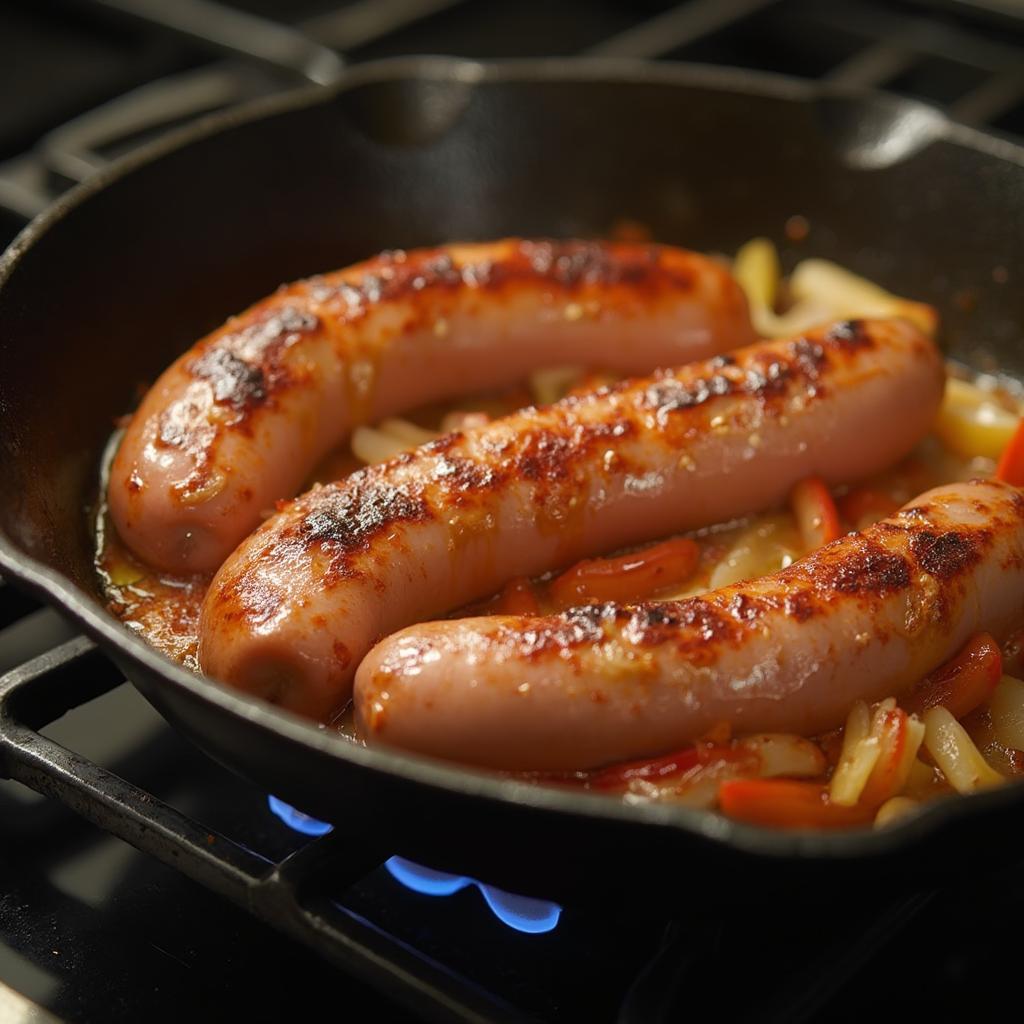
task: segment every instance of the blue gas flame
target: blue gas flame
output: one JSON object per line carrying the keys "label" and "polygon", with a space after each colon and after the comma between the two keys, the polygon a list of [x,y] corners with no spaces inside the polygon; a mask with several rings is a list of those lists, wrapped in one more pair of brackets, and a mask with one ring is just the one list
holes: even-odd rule
{"label": "blue gas flame", "polygon": [[394,855],[383,865],[393,877],[408,888],[426,895],[449,896],[471,885],[476,886],[494,915],[506,925],[518,931],[530,934],[539,934],[551,931],[557,926],[562,908],[556,903],[510,893],[472,878],[436,871]]}
{"label": "blue gas flame", "polygon": [[[420,865],[394,855],[385,862],[385,867],[394,879],[411,890],[424,895],[437,896],[450,896],[471,885],[478,889],[488,907],[501,922],[520,933],[540,934],[552,931],[558,925],[562,907],[555,903],[510,893],[472,878],[445,873]],[[268,802],[271,810],[289,827],[305,835],[322,836],[331,831],[333,826],[302,813],[278,798],[269,795]]]}
{"label": "blue gas flame", "polygon": [[322,836],[332,831],[334,826],[309,816],[274,796],[270,794],[268,801],[271,811],[276,815],[287,825],[294,830],[309,836]]}

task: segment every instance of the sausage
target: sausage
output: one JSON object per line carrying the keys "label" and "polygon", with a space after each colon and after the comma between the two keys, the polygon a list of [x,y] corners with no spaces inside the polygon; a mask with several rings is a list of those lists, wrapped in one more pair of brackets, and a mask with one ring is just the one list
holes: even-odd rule
{"label": "sausage", "polygon": [[420,404],[513,383],[540,366],[580,363],[634,374],[715,354],[755,340],[743,292],[722,264],[695,253],[660,245],[507,240],[495,243],[387,253],[345,270],[286,286],[194,345],[157,380],[131,420],[113,463],[109,487],[109,512],[122,539],[148,565],[179,572],[212,572],[280,499],[294,496],[322,458],[356,426]]}
{"label": "sausage", "polygon": [[739,733],[786,731],[809,736],[842,724],[854,700],[874,701],[899,693],[950,657],[979,629],[1004,639],[1024,617],[1024,497],[1015,487],[992,481],[975,481],[931,490],[891,518],[829,544],[777,574],[679,601],[581,607],[556,616],[532,618],[501,616],[428,623],[403,630],[380,643],[361,664],[355,684],[357,722],[367,740],[490,768],[544,772],[577,770],[669,751],[694,742],[717,723],[728,720]]}
{"label": "sausage", "polygon": [[908,321],[843,322],[791,340],[763,342],[708,361],[568,397],[544,409],[529,409],[474,429],[455,433],[302,496],[265,524],[230,557],[214,579],[201,611],[199,656],[203,672],[303,714],[324,720],[346,703],[357,664],[379,638],[410,623],[436,617],[497,589],[513,575],[534,575],[584,557],[721,521],[782,502],[795,482],[813,473],[832,483],[856,480],[886,467],[907,453],[930,428],[943,391],[944,365],[933,343]]}

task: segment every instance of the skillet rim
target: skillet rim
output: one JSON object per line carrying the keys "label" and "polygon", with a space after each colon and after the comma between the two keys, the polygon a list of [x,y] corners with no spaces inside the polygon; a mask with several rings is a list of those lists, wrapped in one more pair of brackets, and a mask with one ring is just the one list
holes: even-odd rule
{"label": "skillet rim", "polygon": [[[481,798],[563,816],[605,820],[610,824],[665,827],[760,858],[814,860],[879,859],[911,847],[971,815],[992,814],[1024,802],[1024,786],[1012,784],[965,798],[958,796],[937,800],[883,830],[861,828],[834,832],[772,829],[748,825],[715,814],[667,803],[631,805],[596,794],[534,785],[408,753],[363,747],[258,698],[237,692],[214,680],[196,676],[146,644],[57,571],[19,550],[0,528],[0,570],[67,615],[107,653],[112,650],[162,682],[185,689],[191,698],[287,740],[373,773],[397,776],[401,781],[445,790],[453,797]],[[875,90],[833,88],[822,83],[740,68],[613,58],[522,59],[484,62],[446,56],[395,57],[354,66],[330,87],[313,86],[258,100],[202,117],[121,158],[58,198],[21,231],[0,258],[0,293],[26,253],[70,211],[139,168],[198,141],[245,124],[323,103],[364,84],[408,79],[463,82],[468,85],[499,82],[592,82],[693,87],[776,98],[804,105],[835,96],[916,114],[928,126],[920,150],[942,141],[978,151],[991,158],[1024,167],[1024,147],[993,133],[956,123],[934,106]]]}

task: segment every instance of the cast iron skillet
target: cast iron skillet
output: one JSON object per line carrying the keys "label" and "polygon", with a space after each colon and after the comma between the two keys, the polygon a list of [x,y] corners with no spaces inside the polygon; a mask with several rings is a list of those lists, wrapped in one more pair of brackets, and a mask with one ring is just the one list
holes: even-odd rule
{"label": "cast iron skillet", "polygon": [[595,887],[664,903],[743,900],[784,887],[840,886],[924,870],[955,871],[972,851],[988,860],[1012,849],[1011,830],[1024,813],[1024,787],[935,804],[914,820],[880,833],[817,834],[763,831],[673,806],[631,806],[585,794],[537,788],[399,754],[364,749],[258,701],[193,676],[155,653],[105,612],[97,596],[86,508],[95,497],[98,456],[117,415],[133,407],[139,389],[196,338],[285,280],[346,264],[384,249],[509,235],[600,236],[621,216],[652,224],[657,238],[701,249],[730,251],[755,234],[781,238],[785,219],[799,213],[811,223],[807,242],[783,249],[790,264],[801,255],[822,255],[941,309],[950,352],[975,366],[1024,372],[1019,340],[1024,314],[1024,150],[952,123],[930,108],[892,97],[825,93],[806,83],[721,69],[594,61],[525,62],[489,66],[443,59],[412,59],[357,68],[337,90],[306,92],[214,117],[119,164],[61,200],[26,229],[0,263],[0,570],[58,606],[103,646],[157,709],[212,756],[288,801],[385,850],[532,894],[569,900]]}

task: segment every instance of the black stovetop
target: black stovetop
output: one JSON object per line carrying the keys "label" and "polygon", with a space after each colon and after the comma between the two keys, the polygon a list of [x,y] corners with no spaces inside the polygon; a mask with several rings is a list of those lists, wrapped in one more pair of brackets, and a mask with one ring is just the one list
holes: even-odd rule
{"label": "black stovetop", "polygon": [[[319,953],[193,880],[203,873],[176,870],[13,781],[0,785],[0,1019],[95,1021],[246,1019],[258,1021],[310,1014],[322,1007],[359,1019],[666,1021],[710,1012],[725,1020],[859,1020],[875,1016],[997,1013],[1016,996],[1016,911],[1024,911],[1024,872],[968,864],[944,891],[877,901],[821,892],[818,913],[760,908],[682,919],[608,911],[597,891],[585,907],[560,907],[362,850],[353,851],[342,877],[317,875],[309,904],[353,949]],[[232,8],[300,29],[312,41],[299,68],[253,58],[246,25],[228,23],[218,47],[116,12],[116,6],[204,14],[199,3],[7,1],[0,19],[0,244],[57,193],[106,159],[201,110],[339,73],[332,51],[356,61],[419,51],[481,57],[598,53],[728,63],[892,89],[942,105],[956,116],[1009,133],[1024,133],[1024,87],[1018,26],[972,3],[814,3],[809,0],[701,0],[630,3],[613,0],[360,0],[356,2],[245,0]],[[0,585],[0,673],[28,661],[44,681],[53,664],[70,665],[83,692],[65,683],[42,735],[127,779],[142,806],[156,797],[201,833],[270,868],[314,840],[292,826],[317,830],[189,746],[52,612]],[[382,973],[366,950],[393,958]],[[187,28],[209,30],[202,16]]]}
{"label": "black stovetop", "polygon": [[[821,890],[783,907],[732,907],[724,893],[721,911],[663,918],[649,908],[610,910],[596,891],[585,906],[560,906],[373,852],[346,837],[296,894],[296,906],[335,931],[311,947],[278,930],[287,917],[272,911],[268,925],[210,890],[231,890],[187,850],[177,865],[160,840],[137,834],[132,840],[163,858],[163,863],[15,781],[0,782],[0,1020],[11,999],[21,998],[67,1022],[208,1019],[276,1020],[334,1005],[357,1020],[575,1021],[655,1024],[711,1012],[730,1022],[859,1021],[875,1014],[929,1016],[1000,1011],[1016,994],[1017,908],[1024,908],[1024,865],[996,872],[972,863],[943,890],[883,895]],[[95,820],[104,820],[82,787],[69,788],[60,775],[69,771],[88,784],[103,767],[124,781],[114,796],[127,807],[140,808],[150,832],[186,823],[215,865],[280,865],[332,840],[326,826],[306,818],[210,761],[173,731],[87,640],[62,640],[56,616],[0,589],[0,654],[11,636],[48,649],[0,679],[0,703],[10,686],[42,686],[36,698],[19,702],[33,739],[10,761],[10,722],[0,722],[0,756],[15,776],[31,761],[50,763],[44,788]],[[701,885],[683,870],[672,886]],[[609,863],[609,872],[643,867]],[[382,977],[375,956],[391,964]]]}

